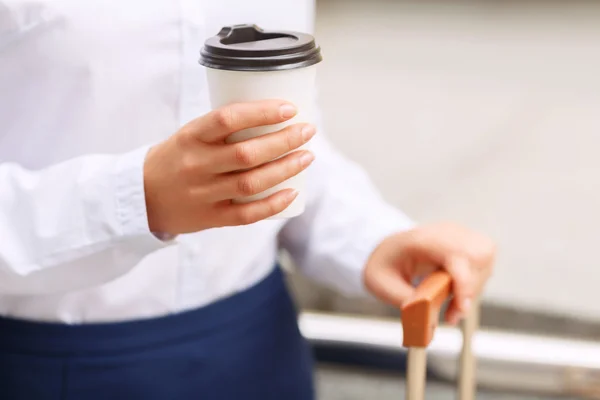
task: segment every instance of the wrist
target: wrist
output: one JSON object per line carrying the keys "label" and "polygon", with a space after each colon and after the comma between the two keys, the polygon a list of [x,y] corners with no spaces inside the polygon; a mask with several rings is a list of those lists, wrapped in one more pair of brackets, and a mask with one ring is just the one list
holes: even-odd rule
{"label": "wrist", "polygon": [[165,169],[164,162],[165,156],[161,150],[162,146],[160,144],[149,148],[144,163],[144,178],[143,182],[144,186],[145,206],[149,230],[153,233],[154,236],[163,241],[168,241],[177,234],[171,232],[166,221],[164,199],[161,198],[161,193],[168,193],[169,188],[164,186],[165,179],[164,175]]}

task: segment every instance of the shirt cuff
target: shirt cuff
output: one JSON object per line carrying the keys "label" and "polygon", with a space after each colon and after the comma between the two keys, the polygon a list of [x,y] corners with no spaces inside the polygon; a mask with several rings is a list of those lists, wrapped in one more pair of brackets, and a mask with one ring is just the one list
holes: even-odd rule
{"label": "shirt cuff", "polygon": [[159,249],[171,243],[174,238],[151,232],[149,227],[145,196],[144,181],[144,163],[150,146],[146,146],[122,155],[116,164],[116,209],[118,225],[120,230],[120,234],[124,237],[139,237],[147,245],[149,250]]}

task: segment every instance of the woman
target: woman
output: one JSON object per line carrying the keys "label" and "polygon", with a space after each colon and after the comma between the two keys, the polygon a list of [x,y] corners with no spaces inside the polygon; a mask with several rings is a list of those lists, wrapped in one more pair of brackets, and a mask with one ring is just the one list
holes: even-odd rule
{"label": "woman", "polygon": [[[299,332],[294,308],[275,260],[280,246],[289,251],[302,273],[349,294],[370,294],[399,307],[412,294],[411,279],[428,272],[424,264],[448,269],[453,276],[455,296],[447,318],[456,323],[489,276],[494,255],[493,243],[483,236],[451,224],[416,226],[402,213],[384,202],[361,169],[338,153],[312,125],[296,125],[238,146],[225,144],[223,138],[246,127],[283,122],[297,113],[293,105],[273,100],[233,105],[210,112],[203,69],[196,62],[204,39],[215,34],[222,26],[251,21],[265,28],[312,31],[313,2],[290,0],[157,0],[142,2],[115,0],[3,0],[0,9],[0,251],[0,394],[9,399],[313,399],[311,355]],[[232,205],[227,199],[264,190],[309,167],[310,195],[306,212],[293,220],[264,220],[288,206],[296,194],[285,191],[261,201],[243,205]],[[299,151],[271,163],[263,164],[311,140],[313,152]]]}

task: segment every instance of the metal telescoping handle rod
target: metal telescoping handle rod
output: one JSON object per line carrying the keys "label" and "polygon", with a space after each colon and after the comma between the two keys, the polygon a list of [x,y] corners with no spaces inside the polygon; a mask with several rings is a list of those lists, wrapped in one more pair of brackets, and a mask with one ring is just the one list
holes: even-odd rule
{"label": "metal telescoping handle rod", "polygon": [[471,311],[461,323],[462,327],[463,341],[462,348],[459,360],[459,369],[457,399],[462,400],[474,400],[476,396],[476,359],[473,352],[472,345],[474,335],[479,327],[479,322],[480,312],[479,301],[474,301],[472,307]]}

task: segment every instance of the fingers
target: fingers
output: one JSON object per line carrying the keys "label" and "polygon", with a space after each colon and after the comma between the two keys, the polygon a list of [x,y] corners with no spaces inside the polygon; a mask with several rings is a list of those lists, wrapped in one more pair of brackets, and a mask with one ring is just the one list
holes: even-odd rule
{"label": "fingers", "polygon": [[290,119],[296,115],[296,108],[289,103],[279,100],[265,100],[261,101],[231,104],[220,108],[192,121],[186,125],[186,130],[203,142],[208,143],[222,142],[227,136],[238,131],[261,126],[272,125],[286,121]]}
{"label": "fingers", "polygon": [[445,314],[446,321],[451,324],[457,324],[461,319],[467,315],[474,297],[477,292],[477,275],[468,258],[460,256],[453,256],[439,262],[437,267],[430,263],[421,263],[417,265],[410,275],[413,280],[419,281],[427,276],[437,268],[443,268],[449,273],[452,278],[452,290],[453,296],[449,304]]}
{"label": "fingers", "polygon": [[459,318],[467,313],[472,300],[476,293],[477,279],[475,266],[472,263],[472,258],[466,253],[462,251],[458,252],[453,250],[448,249],[452,247],[447,243],[449,235],[444,235],[444,240],[423,236],[417,238],[408,249],[413,256],[426,264],[430,263],[446,270],[450,273],[453,283],[452,293],[454,297],[447,315],[448,317]]}
{"label": "fingers", "polygon": [[450,302],[446,311],[445,315],[445,319],[448,324],[453,325],[457,325],[462,319],[467,317],[469,312],[471,308],[471,301],[468,302],[468,306],[465,308],[463,304],[462,309],[459,302],[455,296]]}
{"label": "fingers", "polygon": [[297,149],[305,144],[315,135],[316,131],[315,127],[309,124],[296,124],[285,128],[279,131],[271,133],[237,143],[219,147],[214,156],[214,160],[211,164],[212,168],[215,173],[220,173],[250,169],[266,163],[278,158],[285,154]]}
{"label": "fingers", "polygon": [[469,260],[463,257],[452,257],[443,265],[453,278],[453,298],[446,314],[446,318],[449,323],[456,323],[469,312],[473,298],[475,294],[475,281]]}
{"label": "fingers", "polygon": [[473,274],[470,263],[466,258],[460,257],[453,257],[445,265],[445,267],[452,277],[453,281],[453,294],[456,299],[459,309],[464,312],[472,298],[474,294],[474,283]]}
{"label": "fingers", "polygon": [[229,204],[225,205],[216,212],[221,212],[226,225],[230,226],[249,225],[263,220],[273,216],[283,211],[294,201],[298,194],[297,190],[287,189],[276,193],[264,199],[244,204]]}
{"label": "fingers", "polygon": [[[447,322],[455,323],[467,316],[474,302],[491,274],[495,251],[493,243],[456,225],[440,224],[429,226],[425,226],[389,237],[376,249],[365,269],[365,282],[368,288],[378,296],[385,298],[387,302],[396,301],[395,305],[400,305],[398,296],[387,291],[379,270],[388,269],[390,265],[395,269],[404,281],[417,283],[418,279],[431,272],[431,267],[446,269],[452,278],[453,296],[446,313]],[[370,279],[374,275],[378,279]]]}
{"label": "fingers", "polygon": [[217,179],[214,185],[210,186],[205,195],[212,201],[219,201],[251,196],[258,194],[297,175],[308,167],[314,159],[314,155],[309,151],[298,151],[251,170],[239,173],[223,176]]}

